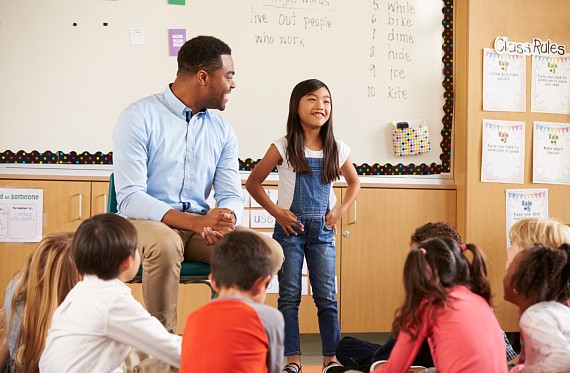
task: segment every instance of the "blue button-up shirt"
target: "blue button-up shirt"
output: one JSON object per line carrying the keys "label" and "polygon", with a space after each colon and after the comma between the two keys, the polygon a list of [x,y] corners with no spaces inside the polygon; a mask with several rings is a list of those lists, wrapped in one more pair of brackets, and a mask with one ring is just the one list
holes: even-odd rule
{"label": "blue button-up shirt", "polygon": [[231,126],[215,111],[207,110],[192,114],[190,110],[173,94],[169,86],[164,92],[144,98],[128,106],[119,117],[114,133],[113,164],[117,197],[117,206],[119,213],[130,218],[160,221],[169,209],[200,214],[205,214],[210,210],[206,200],[213,186],[215,192],[214,197],[218,207],[225,207],[234,210],[239,223],[243,210],[243,196],[238,168],[238,146],[235,134]]}

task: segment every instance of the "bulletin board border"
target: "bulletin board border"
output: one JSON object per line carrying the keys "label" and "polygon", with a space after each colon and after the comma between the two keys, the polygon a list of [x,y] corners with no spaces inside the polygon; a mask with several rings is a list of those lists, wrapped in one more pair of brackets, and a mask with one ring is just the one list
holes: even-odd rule
{"label": "bulletin board border", "polygon": [[[443,127],[441,131],[442,136],[440,160],[442,164],[434,163],[428,165],[424,163],[417,165],[413,163],[406,165],[400,163],[393,165],[389,163],[382,165],[375,163],[371,165],[364,163],[360,165],[354,164],[359,175],[431,175],[451,172],[451,140],[454,97],[453,72],[453,0],[444,0],[442,9],[443,17],[442,23],[443,29],[442,35],[443,39],[442,49],[443,75],[444,99],[442,123]],[[108,153],[98,152],[93,153],[72,151],[68,153],[48,150],[42,152],[35,150],[29,152],[23,150],[17,151],[5,150],[0,155],[0,164],[91,164],[98,164],[107,165],[112,164],[112,152]],[[239,162],[239,170],[244,171],[251,171],[259,161],[248,158]]]}

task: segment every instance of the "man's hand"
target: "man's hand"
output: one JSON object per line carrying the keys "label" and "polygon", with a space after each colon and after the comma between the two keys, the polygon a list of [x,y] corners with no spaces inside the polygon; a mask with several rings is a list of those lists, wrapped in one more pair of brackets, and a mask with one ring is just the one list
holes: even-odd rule
{"label": "man's hand", "polygon": [[203,232],[201,233],[202,237],[207,243],[209,245],[213,245],[219,240],[223,237],[223,234],[217,231],[211,230],[213,229],[209,227],[205,227]]}
{"label": "man's hand", "polygon": [[214,208],[206,215],[201,217],[201,223],[203,226],[201,234],[204,240],[210,245],[214,244],[226,234],[234,230],[236,219],[234,211],[226,208]]}

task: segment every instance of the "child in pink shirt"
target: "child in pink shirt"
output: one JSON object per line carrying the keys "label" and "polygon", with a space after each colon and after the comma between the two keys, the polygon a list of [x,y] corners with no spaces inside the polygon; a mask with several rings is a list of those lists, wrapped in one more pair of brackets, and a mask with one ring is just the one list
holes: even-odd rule
{"label": "child in pink shirt", "polygon": [[[494,315],[490,306],[490,286],[486,277],[487,273],[484,257],[480,250],[474,245],[461,245],[451,238],[433,238],[423,242],[409,253],[404,266],[404,282],[406,297],[404,303],[398,310],[393,326],[393,332],[399,336],[388,361],[378,366],[375,372],[407,372],[411,365],[423,341],[427,337],[435,367],[438,373],[492,372],[497,373],[507,372],[507,366],[505,362],[504,343],[499,324]],[[472,253],[473,259],[470,264],[463,252],[467,250]]]}

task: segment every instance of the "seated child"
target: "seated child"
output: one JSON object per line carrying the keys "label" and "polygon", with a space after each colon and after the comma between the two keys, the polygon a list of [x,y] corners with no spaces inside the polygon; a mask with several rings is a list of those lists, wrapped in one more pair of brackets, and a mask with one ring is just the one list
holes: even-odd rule
{"label": "seated child", "polygon": [[[510,264],[515,256],[521,251],[532,247],[536,244],[542,244],[548,247],[555,248],[559,247],[564,243],[570,243],[570,227],[553,218],[546,219],[540,218],[527,218],[516,221],[509,230],[509,237],[512,245],[507,248],[507,253],[506,270],[508,270]],[[518,363],[521,364],[526,360],[524,335],[520,333],[520,353]],[[519,309],[519,314],[523,313]]]}
{"label": "seated child", "polygon": [[124,284],[135,276],[139,268],[140,258],[137,248],[137,234],[133,225],[126,219],[114,214],[99,214],[83,222],[75,234],[72,244],[72,253],[78,270],[84,276],[82,281],[78,282],[54,313],[43,353],[40,360],[40,371],[44,373],[57,372],[109,372],[122,371],[121,365],[133,347],[175,367],[179,367],[181,346],[181,337],[170,333],[133,298],[129,287]]}
{"label": "seated child", "polygon": [[[384,344],[380,345],[348,336],[341,339],[336,348],[336,354],[338,361],[344,365],[344,367],[330,367],[325,373],[338,373],[345,372],[351,369],[355,369],[359,371],[368,372],[372,364],[378,361],[388,360],[391,352],[397,340],[391,334]],[[447,223],[443,222],[431,222],[418,227],[410,237],[410,249],[418,249],[421,242],[430,238],[443,237],[448,237],[460,243],[462,242],[461,236],[454,227]],[[433,362],[427,339],[421,346],[412,364],[416,366],[433,367]],[[516,355],[506,335],[502,333],[505,341],[506,351],[506,361],[512,360]]]}
{"label": "seated child", "polygon": [[523,313],[520,320],[520,330],[524,337],[526,349],[526,360],[524,364],[517,365],[511,372],[539,372],[543,373],[556,372],[570,372],[570,308],[561,303],[569,298],[570,260],[570,248],[569,244],[564,244],[558,249],[552,249],[540,244],[517,254],[510,265],[504,280],[504,299],[518,306]]}
{"label": "seated child", "polygon": [[211,273],[210,278],[214,287],[218,292],[218,297],[189,315],[186,322],[183,336],[180,372],[204,373],[219,372],[266,372],[275,373],[280,372],[284,351],[284,322],[282,314],[277,310],[263,304],[266,297],[266,289],[272,277],[271,251],[257,234],[245,231],[233,231],[222,238],[215,246],[211,260]]}
{"label": "seated child", "polygon": [[0,368],[5,367],[6,371],[38,372],[38,366],[52,318],[54,312],[69,292],[81,278],[71,254],[71,244],[74,233],[66,232],[48,234],[43,238],[29,256],[24,267],[10,282],[7,286],[4,303],[7,331],[4,342],[0,348]]}
{"label": "seated child", "polygon": [[[485,261],[482,252],[474,245],[461,245],[451,238],[433,238],[420,243],[419,248],[410,250],[404,266],[405,301],[398,310],[393,325],[393,331],[398,338],[387,362],[373,371],[380,373],[384,372],[401,373],[408,372],[424,339],[428,338],[429,345],[437,372],[444,373],[469,372],[491,372],[498,373],[507,372],[505,357],[504,343],[499,324],[494,315],[489,303],[491,297]],[[463,252],[470,251],[473,259],[469,262]]]}

